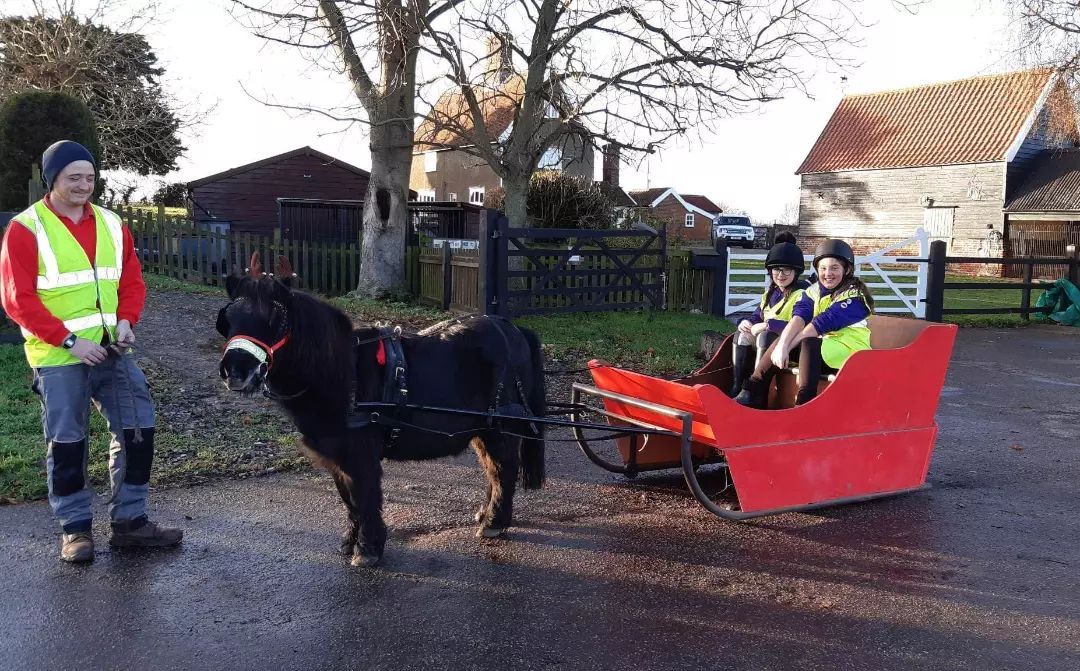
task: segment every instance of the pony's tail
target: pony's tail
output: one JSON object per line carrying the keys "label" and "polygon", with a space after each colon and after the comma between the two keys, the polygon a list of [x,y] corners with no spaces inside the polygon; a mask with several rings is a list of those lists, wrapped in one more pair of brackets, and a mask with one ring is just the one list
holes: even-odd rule
{"label": "pony's tail", "polygon": [[[544,434],[545,424],[534,422],[535,430],[527,429],[529,436],[522,441],[520,464],[520,483],[524,489],[539,489],[543,485],[545,477],[545,443]],[[543,417],[546,409],[546,398],[543,355],[541,344],[537,335],[528,328],[520,328],[528,343],[531,351],[531,373],[532,383],[529,388],[527,401],[530,409],[536,416]]]}

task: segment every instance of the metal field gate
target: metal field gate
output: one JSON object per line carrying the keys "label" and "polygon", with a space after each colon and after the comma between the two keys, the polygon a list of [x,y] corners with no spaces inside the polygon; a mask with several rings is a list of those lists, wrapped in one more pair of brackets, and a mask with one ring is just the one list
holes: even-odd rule
{"label": "metal field gate", "polygon": [[645,309],[659,310],[665,308],[665,270],[667,249],[665,232],[646,227],[629,230],[608,230],[509,228],[506,217],[498,216],[486,226],[481,241],[481,255],[489,262],[485,280],[489,286],[485,294],[485,311],[510,317],[539,314]]}
{"label": "metal field gate", "polygon": [[[875,301],[874,313],[909,314],[917,318],[925,318],[928,287],[928,270],[925,261],[929,253],[930,233],[920,227],[912,237],[864,255],[856,255],[856,275],[862,278],[870,289]],[[757,253],[731,253],[727,255],[726,271],[727,277],[723,309],[724,316],[751,312],[758,306],[762,292],[767,286],[768,276],[764,268],[765,252]],[[805,276],[812,274],[812,255],[807,255]],[[917,259],[898,251],[918,247]]]}

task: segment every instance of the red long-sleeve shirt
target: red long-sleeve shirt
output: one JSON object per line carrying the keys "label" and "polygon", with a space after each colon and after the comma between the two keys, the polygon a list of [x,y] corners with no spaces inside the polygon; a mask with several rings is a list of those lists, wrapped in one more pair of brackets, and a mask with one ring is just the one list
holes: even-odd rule
{"label": "red long-sleeve shirt", "polygon": [[[49,312],[37,295],[38,257],[36,238],[27,228],[13,221],[7,227],[0,253],[0,300],[10,319],[49,344],[59,346],[69,333],[62,321]],[[137,322],[144,306],[146,291],[139,261],[129,229],[123,227],[123,266],[118,287],[117,320],[127,320],[133,325]],[[80,223],[76,224],[70,219],[58,213],[46,194],[45,203],[73,235],[91,260],[96,257],[96,228],[92,207],[86,203]]]}

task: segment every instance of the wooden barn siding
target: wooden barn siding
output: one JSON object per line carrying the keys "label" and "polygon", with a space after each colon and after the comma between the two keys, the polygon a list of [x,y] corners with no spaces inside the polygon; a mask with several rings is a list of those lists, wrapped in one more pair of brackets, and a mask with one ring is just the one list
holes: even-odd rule
{"label": "wooden barn siding", "polygon": [[695,228],[686,228],[684,222],[687,211],[673,196],[668,196],[651,210],[654,215],[668,222],[667,231],[670,241],[677,239],[696,241],[709,241],[711,220],[707,217],[698,212],[694,212],[695,216]]}
{"label": "wooden barn siding", "polygon": [[[277,198],[302,198],[364,200],[367,189],[368,179],[336,164],[327,164],[316,156],[304,155],[290,158],[196,187],[193,191],[194,199],[217,219],[231,222],[235,231],[268,234],[278,226]],[[196,220],[205,220],[209,217],[197,206],[195,212]],[[305,179],[304,175],[311,175],[311,179]]]}
{"label": "wooden barn siding", "polygon": [[[800,241],[808,250],[824,237],[838,237],[850,241],[857,251],[869,251],[909,237],[924,223],[924,195],[932,198],[934,207],[956,207],[950,255],[1002,256],[1004,218],[1002,210],[1005,166],[1004,162],[977,164],[805,174],[801,176],[800,201]],[[963,269],[969,272],[999,274],[1000,267]]]}

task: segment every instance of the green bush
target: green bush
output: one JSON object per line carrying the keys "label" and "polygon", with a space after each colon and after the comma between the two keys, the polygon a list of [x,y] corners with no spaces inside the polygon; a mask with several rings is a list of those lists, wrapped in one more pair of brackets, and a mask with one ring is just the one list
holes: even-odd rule
{"label": "green bush", "polygon": [[[600,230],[613,228],[616,220],[615,211],[611,202],[598,186],[590,180],[551,171],[539,171],[532,176],[527,197],[527,214],[530,226],[542,228],[571,228]],[[505,192],[501,188],[493,190],[484,201],[487,207],[504,210]]]}
{"label": "green bush", "polygon": [[11,96],[0,105],[0,210],[20,211],[29,205],[28,183],[30,179],[32,163],[40,163],[42,152],[55,141],[67,139],[82,143],[96,158],[101,156],[96,124],[86,104],[74,97],[63,93],[40,91],[28,91]]}
{"label": "green bush", "polygon": [[160,205],[164,205],[168,207],[185,207],[185,200],[187,193],[187,187],[185,183],[181,182],[176,182],[172,183],[163,183],[154,194],[152,198],[152,203]]}

